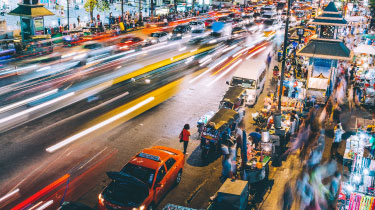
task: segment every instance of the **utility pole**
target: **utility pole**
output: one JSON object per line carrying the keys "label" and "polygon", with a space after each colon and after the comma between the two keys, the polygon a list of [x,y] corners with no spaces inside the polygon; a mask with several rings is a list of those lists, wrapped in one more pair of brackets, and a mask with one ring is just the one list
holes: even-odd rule
{"label": "utility pole", "polygon": [[69,32],[70,28],[70,25],[69,22],[70,24],[69,20],[70,16],[69,9],[69,0],[67,0],[67,21],[68,27],[67,27]]}
{"label": "utility pole", "polygon": [[121,17],[122,23],[124,20],[123,21],[124,8],[124,0],[121,0]]}
{"label": "utility pole", "polygon": [[138,19],[139,17],[138,22],[138,26],[141,26],[142,18],[142,10],[141,5],[142,7],[141,1],[143,0],[139,0],[139,15]]}
{"label": "utility pole", "polygon": [[289,20],[290,16],[290,12],[291,2],[293,0],[288,0],[287,11],[286,25],[285,30],[284,39],[283,54],[282,61],[281,74],[279,91],[278,102],[278,114],[280,114],[280,121],[281,119],[281,101],[283,88],[284,76],[285,67],[286,59],[286,55],[288,39]]}

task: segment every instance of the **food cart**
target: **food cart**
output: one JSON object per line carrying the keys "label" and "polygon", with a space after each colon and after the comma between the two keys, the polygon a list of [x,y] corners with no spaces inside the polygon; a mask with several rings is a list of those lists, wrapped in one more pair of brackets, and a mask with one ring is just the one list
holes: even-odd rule
{"label": "food cart", "polygon": [[238,124],[240,121],[240,117],[239,113],[233,110],[224,108],[222,108],[216,113],[212,117],[204,127],[202,132],[201,139],[202,156],[203,158],[207,158],[211,150],[212,151],[218,151],[218,147],[220,143],[220,139],[222,135],[222,133],[226,131],[226,129],[228,129],[234,124]]}

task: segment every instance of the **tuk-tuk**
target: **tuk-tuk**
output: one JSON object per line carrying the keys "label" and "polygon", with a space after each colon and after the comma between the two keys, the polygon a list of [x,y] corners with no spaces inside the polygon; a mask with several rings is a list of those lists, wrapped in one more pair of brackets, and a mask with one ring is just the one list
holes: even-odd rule
{"label": "tuk-tuk", "polygon": [[53,51],[53,45],[52,40],[50,35],[35,35],[37,36],[32,36],[31,39],[26,42],[24,52],[23,50],[23,54],[27,56],[38,55],[46,54],[54,52]]}
{"label": "tuk-tuk", "polygon": [[9,39],[1,39],[0,42],[0,60],[4,60],[12,57],[15,56],[20,47],[19,48],[20,42],[19,40]]}
{"label": "tuk-tuk", "polygon": [[230,87],[223,97],[223,98],[220,103],[219,108],[224,108],[233,110],[239,113],[240,117],[240,121],[243,117],[244,113],[243,106],[247,96],[246,91],[243,87],[235,86],[231,87]]}
{"label": "tuk-tuk", "polygon": [[202,155],[203,158],[207,158],[210,151],[217,151],[218,149],[222,134],[223,135],[235,122],[236,124],[240,121],[240,117],[239,113],[231,109],[223,108],[221,108],[208,122],[203,129],[201,137],[201,141]]}

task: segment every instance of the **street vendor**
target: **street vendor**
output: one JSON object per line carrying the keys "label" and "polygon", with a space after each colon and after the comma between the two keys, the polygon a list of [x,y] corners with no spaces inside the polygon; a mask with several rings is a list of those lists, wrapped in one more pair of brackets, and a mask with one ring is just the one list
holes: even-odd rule
{"label": "street vendor", "polygon": [[260,142],[261,142],[261,135],[260,131],[261,132],[260,128],[256,128],[255,132],[251,132],[249,135],[249,137],[253,138],[251,139],[253,144],[255,144],[255,147],[258,147]]}

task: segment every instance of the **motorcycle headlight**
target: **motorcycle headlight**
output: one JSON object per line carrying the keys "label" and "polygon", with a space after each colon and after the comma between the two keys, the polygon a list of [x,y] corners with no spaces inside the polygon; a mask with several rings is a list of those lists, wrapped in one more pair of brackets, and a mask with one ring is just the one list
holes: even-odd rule
{"label": "motorcycle headlight", "polygon": [[144,210],[145,208],[145,206],[143,205],[137,208],[133,208],[132,210]]}

